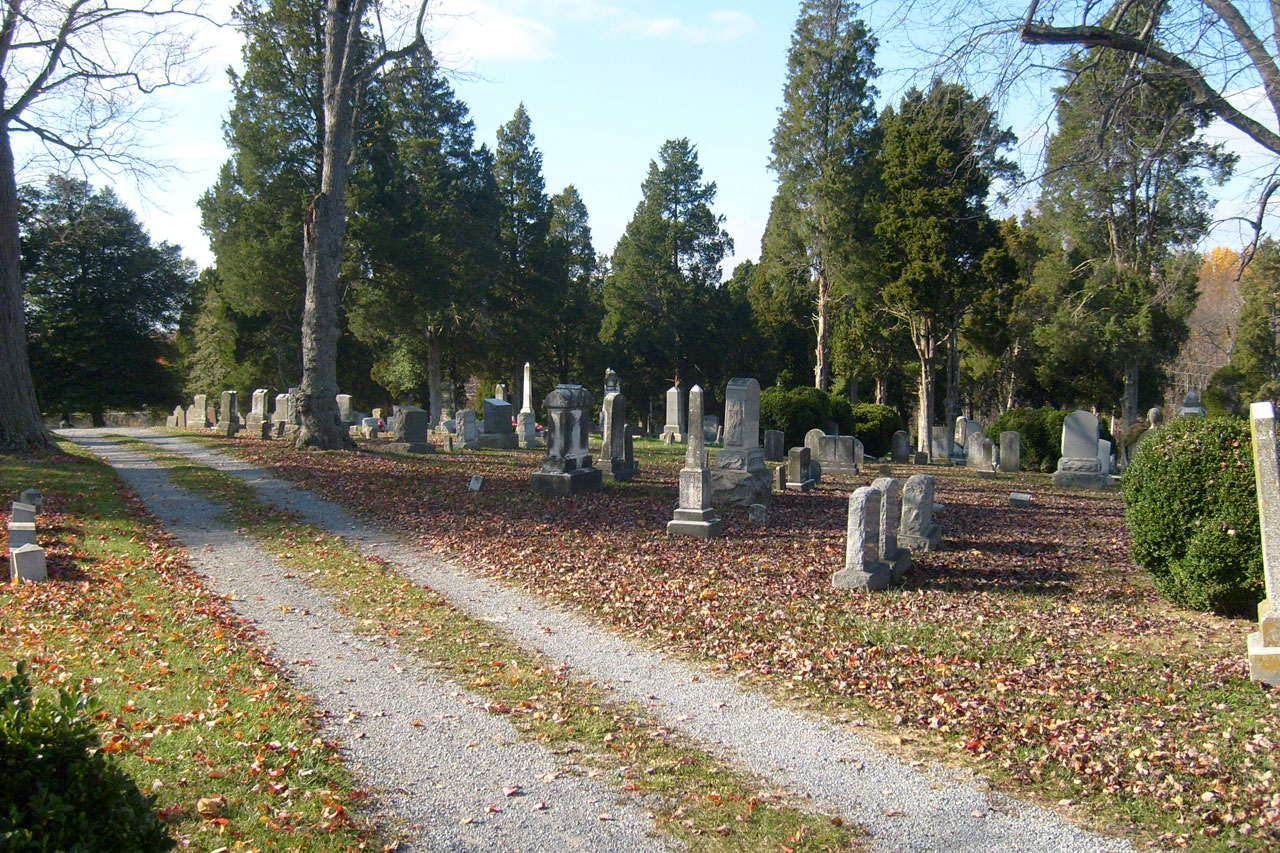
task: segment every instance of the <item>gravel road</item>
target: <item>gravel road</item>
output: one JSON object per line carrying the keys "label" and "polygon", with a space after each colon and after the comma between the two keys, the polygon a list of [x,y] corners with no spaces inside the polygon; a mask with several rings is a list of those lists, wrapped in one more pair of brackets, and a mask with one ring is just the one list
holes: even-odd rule
{"label": "gravel road", "polygon": [[[325,714],[326,734],[340,741],[354,771],[374,788],[401,831],[405,849],[427,851],[653,851],[672,849],[651,835],[652,819],[629,798],[623,799],[604,781],[563,773],[547,749],[521,739],[505,717],[486,713],[455,685],[436,676],[412,658],[355,633],[350,622],[313,588],[291,577],[243,535],[216,520],[219,508],[171,484],[166,470],[144,455],[83,429],[69,436],[109,462],[185,547],[213,590],[230,597],[235,610],[252,620],[298,687],[312,694]],[[518,785],[524,794],[507,797],[503,788]]]}
{"label": "gravel road", "polygon": [[[781,707],[759,695],[741,690],[732,680],[641,647],[578,614],[566,612],[533,595],[472,574],[423,549],[357,520],[343,509],[243,461],[172,436],[146,430],[120,430],[244,479],[267,501],[300,514],[400,568],[407,576],[432,588],[472,615],[503,626],[520,645],[538,650],[613,690],[621,700],[633,701],[735,763],[867,828],[876,851],[947,851],[951,853],[998,851],[1060,851],[1064,853],[1105,853],[1132,849],[1128,842],[1080,829],[1055,812],[991,791],[976,774],[932,763],[913,766],[875,747],[851,727],[842,727],[815,715]],[[606,850],[610,841],[592,836],[590,849]],[[82,441],[83,431],[67,431],[71,437]],[[173,513],[157,512],[167,522]]]}

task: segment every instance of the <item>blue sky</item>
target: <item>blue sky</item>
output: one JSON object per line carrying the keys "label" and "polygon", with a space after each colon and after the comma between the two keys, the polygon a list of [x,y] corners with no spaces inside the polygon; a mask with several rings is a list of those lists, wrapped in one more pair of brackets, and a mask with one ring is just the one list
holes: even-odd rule
{"label": "blue sky", "polygon": [[[497,129],[524,102],[542,155],[548,194],[574,183],[588,206],[596,250],[610,253],[635,209],[648,165],[666,139],[688,137],[697,147],[705,178],[718,184],[717,209],[736,244],[736,257],[725,266],[756,256],[776,183],[768,167],[770,141],[785,79],[786,52],[799,3],[777,0],[432,0],[429,37],[443,65],[456,71],[455,89],[472,110],[477,139],[493,146]],[[122,198],[138,212],[153,237],[175,243],[202,266],[212,263],[195,204],[228,156],[220,130],[230,102],[225,68],[239,63],[239,37],[232,28],[207,32],[204,83],[165,94],[161,102],[169,118],[147,132],[154,156],[175,165],[151,185],[93,177],[96,184],[112,183]],[[928,25],[889,17],[903,7],[892,3],[867,10],[881,47],[876,59],[885,72],[879,82],[883,101],[896,100],[926,62],[921,47],[936,43]],[[1020,158],[1032,171],[1046,129],[1048,82],[1042,80],[1019,89],[1004,105],[1003,120],[1022,138]],[[1225,195],[1244,198],[1248,184],[1237,179]],[[1011,35],[991,42],[993,51],[1012,47]],[[1214,239],[1230,246],[1239,241],[1223,230]],[[1254,147],[1232,137],[1232,144],[1246,154]],[[1031,203],[1026,193],[1014,205]],[[214,0],[225,11],[227,0]]]}

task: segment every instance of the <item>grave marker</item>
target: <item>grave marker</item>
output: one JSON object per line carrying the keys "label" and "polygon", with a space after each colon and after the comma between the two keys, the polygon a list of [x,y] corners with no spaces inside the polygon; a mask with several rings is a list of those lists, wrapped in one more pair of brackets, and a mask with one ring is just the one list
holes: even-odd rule
{"label": "grave marker", "polygon": [[551,494],[569,495],[598,490],[602,487],[602,472],[592,464],[588,440],[589,421],[594,400],[589,391],[581,385],[559,384],[544,400],[544,408],[547,414],[547,441],[548,455],[543,459],[541,470],[531,475],[531,483],[536,490]]}
{"label": "grave marker", "polygon": [[[668,535],[687,535],[705,539],[721,534],[722,520],[716,515],[711,503],[711,473],[706,463],[706,455],[701,431],[694,431],[687,436],[688,443],[685,462],[680,472],[678,504],[666,528]],[[700,386],[695,385],[690,389],[689,400],[688,423],[700,424],[703,414],[703,392]]]}
{"label": "grave marker", "polygon": [[941,546],[942,534],[939,526],[933,522],[935,481],[931,475],[917,474],[909,478],[904,485],[903,490],[902,516],[899,527],[898,542],[912,551],[929,551],[936,550]]}
{"label": "grave marker", "polygon": [[11,580],[21,583],[48,580],[45,550],[37,545],[33,544],[26,544],[10,549]]}
{"label": "grave marker", "polygon": [[1053,485],[1093,489],[1104,489],[1109,483],[1109,476],[1103,472],[1099,463],[1098,437],[1099,433],[1098,420],[1092,413],[1082,410],[1078,410],[1067,415],[1062,429],[1061,452],[1057,470],[1053,476]]}
{"label": "grave marker", "polygon": [[876,590],[886,589],[891,579],[892,570],[889,565],[879,560],[879,533],[881,493],[875,489],[864,486],[855,490],[849,499],[847,517],[847,538],[845,567],[833,574],[832,583],[837,588]]}
{"label": "grave marker", "polygon": [[1251,680],[1280,687],[1280,456],[1277,451],[1277,435],[1275,413],[1271,401],[1251,403],[1250,414],[1255,466],[1255,478],[1261,535],[1265,598],[1258,606],[1259,630],[1248,635],[1247,647]]}

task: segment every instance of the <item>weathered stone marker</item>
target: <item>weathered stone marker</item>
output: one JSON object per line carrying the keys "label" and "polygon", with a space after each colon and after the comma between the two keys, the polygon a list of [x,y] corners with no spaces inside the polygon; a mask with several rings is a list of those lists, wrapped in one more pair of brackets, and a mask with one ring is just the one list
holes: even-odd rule
{"label": "weathered stone marker", "polygon": [[394,424],[392,430],[392,442],[386,446],[389,451],[402,453],[427,454],[435,453],[435,446],[429,442],[430,413],[417,406],[395,406],[393,410]]}
{"label": "weathered stone marker", "polygon": [[11,520],[8,525],[8,543],[11,551],[22,546],[36,544],[36,527],[34,522],[15,521]]}
{"label": "weathered stone marker", "polygon": [[254,390],[251,397],[251,410],[245,421],[246,430],[251,437],[266,439],[271,437],[271,422],[267,410],[268,389],[260,388]]}
{"label": "weathered stone marker", "polygon": [[772,499],[769,476],[765,463],[765,451],[760,445],[760,386],[755,378],[735,378],[728,381],[725,397],[725,422],[723,432],[723,448],[717,452],[711,478],[713,488],[712,503],[719,507],[739,507],[770,503]]}
{"label": "weathered stone marker", "polygon": [[903,488],[902,514],[897,542],[913,551],[930,551],[939,549],[942,539],[942,533],[938,525],[933,522],[935,481],[931,475],[917,474],[908,479]]}
{"label": "weathered stone marker", "polygon": [[602,409],[602,444],[599,462],[600,470],[614,481],[621,482],[631,480],[639,470],[632,453],[628,453],[629,437],[625,421],[626,405],[625,397],[619,392],[610,392],[605,397]]}
{"label": "weathered stone marker", "polygon": [[930,440],[930,458],[935,464],[950,465],[953,439],[952,429],[945,426],[935,426],[931,428]]}
{"label": "weathered stone marker", "polygon": [[339,411],[339,418],[344,427],[348,428],[358,422],[354,408],[352,395],[346,394],[339,394],[335,397]]}
{"label": "weathered stone marker", "polygon": [[901,515],[903,487],[901,481],[885,476],[872,481],[871,488],[880,493],[879,548],[878,559],[891,567],[891,581],[900,581],[911,564],[910,550],[898,546],[898,532],[901,521]]}
{"label": "weathered stone marker", "polygon": [[1020,452],[1020,433],[1016,431],[1001,431],[1000,436],[1000,454],[999,471],[1009,473],[1015,473],[1021,471]]}
{"label": "weathered stone marker", "polygon": [[1206,410],[1202,407],[1200,396],[1196,390],[1192,389],[1187,394],[1181,407],[1179,408],[1178,415],[1188,417],[1206,417]]}
{"label": "weathered stone marker", "polygon": [[198,394],[193,396],[193,405],[187,408],[187,422],[189,427],[194,428],[208,428],[212,426],[209,422],[207,412],[207,395],[203,394]]}
{"label": "weathered stone marker", "polygon": [[33,506],[38,514],[42,510],[44,498],[42,492],[36,489],[27,489],[20,493],[20,502]]}
{"label": "weathered stone marker", "polygon": [[218,421],[214,428],[218,434],[227,437],[234,437],[239,429],[237,392],[233,390],[226,390],[221,393]]}
{"label": "weathered stone marker", "polygon": [[763,447],[766,461],[778,462],[786,460],[785,433],[780,430],[764,430],[763,435]]}
{"label": "weathered stone marker", "polygon": [[33,505],[21,502],[13,502],[11,509],[11,513],[10,522],[29,522],[35,524],[36,509]]}
{"label": "weathered stone marker", "polygon": [[519,445],[512,421],[512,407],[509,402],[495,398],[488,398],[483,401],[484,430],[478,437],[479,447],[487,449],[514,449]]}
{"label": "weathered stone marker", "polygon": [[1032,503],[1032,495],[1028,493],[1016,492],[1012,492],[1009,497],[1009,502],[1011,506],[1021,508],[1029,508]]}
{"label": "weathered stone marker", "polygon": [[891,459],[894,464],[906,464],[911,461],[912,452],[909,434],[904,430],[900,430],[895,432],[891,438],[890,455]]}
{"label": "weathered stone marker", "polygon": [[862,443],[853,436],[828,435],[819,429],[812,429],[805,435],[805,445],[810,451],[811,460],[817,461],[825,472],[853,476],[859,472],[863,461],[863,452]]}
{"label": "weathered stone marker", "polygon": [[1247,636],[1250,679],[1274,686],[1280,685],[1280,455],[1277,450],[1277,437],[1275,411],[1271,402],[1254,402],[1250,408],[1257,498],[1258,502],[1266,598],[1258,605],[1259,630]]}
{"label": "weathered stone marker", "polygon": [[468,489],[471,492],[477,492],[481,491],[483,483],[483,475],[473,475],[470,479]]}
{"label": "weathered stone marker", "polygon": [[1058,469],[1053,476],[1053,485],[1093,489],[1105,489],[1109,482],[1109,476],[1102,471],[1098,458],[1098,438],[1099,434],[1098,419],[1091,413],[1081,409],[1067,415],[1063,426],[1061,446],[1061,457],[1058,464]]}
{"label": "weathered stone marker", "polygon": [[667,444],[683,442],[685,438],[686,428],[686,415],[683,404],[683,393],[678,385],[673,385],[666,393],[666,421],[661,437],[662,441]]}
{"label": "weathered stone marker", "polygon": [[602,487],[602,471],[594,466],[588,443],[588,430],[594,399],[588,390],[580,385],[560,384],[543,400],[548,420],[548,454],[543,460],[541,470],[531,475],[531,483],[536,490],[552,494],[569,495],[598,490]]}
{"label": "weathered stone marker", "polygon": [[536,417],[533,408],[533,389],[531,364],[527,361],[524,366],[522,394],[522,407],[517,416],[516,434],[518,446],[522,448],[530,448],[539,447],[543,445],[538,437],[536,425]]}
{"label": "weathered stone marker", "polygon": [[807,492],[815,486],[816,480],[811,473],[811,457],[809,448],[803,447],[801,448],[793,448],[788,451],[788,459],[785,466],[786,476],[785,488]]}
{"label": "weathered stone marker", "polygon": [[24,544],[10,550],[11,580],[18,582],[27,582],[48,580],[45,550],[37,545],[33,544]]}
{"label": "weathered stone marker", "polygon": [[[706,454],[701,430],[695,430],[687,435],[688,443],[685,462],[680,472],[678,504],[667,526],[667,535],[686,535],[704,538],[720,535],[723,521],[716,515],[711,503],[711,472],[706,463]],[[695,385],[690,389],[689,400],[688,423],[700,424],[703,413],[703,392],[700,386]]]}
{"label": "weathered stone marker", "polygon": [[748,505],[748,518],[749,522],[754,524],[763,525],[767,523],[767,505],[758,503]]}
{"label": "weathered stone marker", "polygon": [[880,537],[881,491],[866,486],[857,488],[850,497],[848,505],[846,557],[845,568],[834,573],[832,581],[835,588],[877,590],[887,588],[892,576],[891,566],[879,560]]}

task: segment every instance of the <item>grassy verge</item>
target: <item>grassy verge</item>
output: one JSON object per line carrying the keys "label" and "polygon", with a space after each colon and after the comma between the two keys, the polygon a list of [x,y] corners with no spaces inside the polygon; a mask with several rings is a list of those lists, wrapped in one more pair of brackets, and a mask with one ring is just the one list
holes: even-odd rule
{"label": "grassy verge", "polygon": [[103,747],[143,789],[156,795],[161,816],[181,846],[199,849],[326,851],[381,848],[383,843],[362,803],[367,795],[342,767],[335,745],[319,738],[314,704],[292,689],[274,662],[256,644],[254,630],[237,619],[224,602],[203,588],[181,550],[103,463],[66,443],[65,453],[0,457],[0,495],[14,495],[26,488],[40,488],[46,498],[37,533],[48,554],[50,582],[0,587],[1,670],[10,675],[14,660],[27,659],[38,692],[53,692],[55,686],[96,695],[102,704],[96,719]]}
{"label": "grassy verge", "polygon": [[546,658],[508,641],[500,631],[455,609],[433,591],[413,583],[376,558],[362,556],[341,539],[290,514],[263,505],[243,481],[141,441],[116,438],[164,463],[179,486],[225,506],[227,523],[244,526],[263,549],[334,599],[339,609],[356,620],[360,629],[430,663],[436,670],[483,699],[487,712],[509,716],[516,730],[562,755],[565,768],[615,779],[618,790],[638,796],[656,813],[658,827],[697,850],[719,851],[792,850],[844,850],[855,844],[853,830],[837,819],[804,810],[786,795],[768,790],[762,781],[730,767],[631,705],[611,701],[603,689],[570,677]]}
{"label": "grassy verge", "polygon": [[[937,478],[945,549],[918,555],[903,587],[880,595],[833,590],[829,576],[843,564],[845,507],[849,490],[871,479],[829,479],[811,493],[776,495],[766,527],[749,526],[738,510],[725,512],[725,536],[712,541],[666,538],[679,462],[666,447],[658,457],[643,453],[637,481],[569,500],[547,499],[527,487],[536,454],[486,452],[408,459],[366,454],[301,454],[277,443],[210,441],[467,565],[573,607],[581,607],[667,651],[683,654],[842,717],[869,723],[891,742],[976,768],[999,785],[1074,812],[1091,825],[1147,843],[1210,850],[1273,849],[1280,840],[1280,693],[1249,682],[1243,647],[1250,623],[1179,610],[1156,596],[1147,574],[1131,565],[1119,497],[1054,488],[1042,473],[981,480],[963,469],[892,467],[899,478],[924,470]],[[1009,490],[1033,492],[1032,510],[1010,509]],[[465,482],[474,473],[486,476],[483,492],[468,495]]]}

